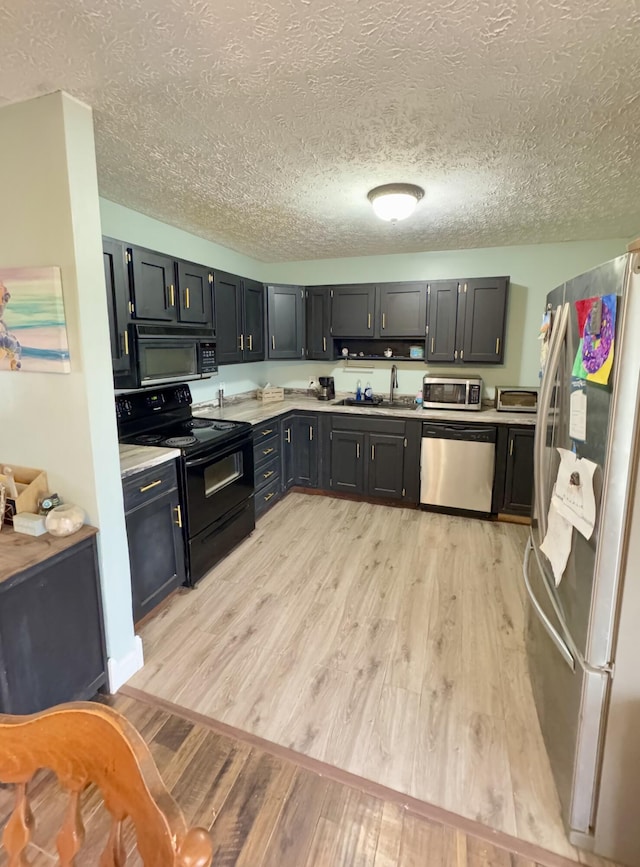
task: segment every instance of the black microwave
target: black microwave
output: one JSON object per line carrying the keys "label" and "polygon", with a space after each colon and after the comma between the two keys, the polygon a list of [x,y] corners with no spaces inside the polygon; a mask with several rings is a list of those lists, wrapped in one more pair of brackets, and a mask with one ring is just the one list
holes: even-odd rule
{"label": "black microwave", "polygon": [[131,366],[129,371],[115,374],[114,379],[115,387],[129,389],[149,387],[204,378],[213,375],[217,370],[215,335],[211,329],[182,328],[178,326],[169,326],[136,324],[129,326]]}

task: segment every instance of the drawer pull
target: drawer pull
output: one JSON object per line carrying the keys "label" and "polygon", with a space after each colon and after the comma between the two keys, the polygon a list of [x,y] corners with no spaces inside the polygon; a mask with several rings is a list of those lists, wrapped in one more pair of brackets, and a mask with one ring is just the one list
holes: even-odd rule
{"label": "drawer pull", "polygon": [[175,291],[174,286],[172,283],[169,287],[170,293],[170,306],[175,306]]}
{"label": "drawer pull", "polygon": [[252,335],[251,333],[249,336],[248,334],[247,344],[248,342],[248,350],[251,351],[253,350],[253,346]]}
{"label": "drawer pull", "polygon": [[291,429],[289,428],[287,429],[286,430],[286,441],[287,443],[291,443]]}
{"label": "drawer pull", "polygon": [[241,334],[240,337],[240,350],[243,351],[244,351],[244,334]]}
{"label": "drawer pull", "polygon": [[386,314],[384,313],[382,313],[382,322],[381,326],[383,330],[386,328]]}
{"label": "drawer pull", "polygon": [[264,456],[271,454],[274,450],[274,448],[270,448],[263,450],[263,455],[266,455]]}
{"label": "drawer pull", "polygon": [[186,309],[190,309],[190,291],[188,287],[187,286],[185,291],[186,295]]}
{"label": "drawer pull", "polygon": [[126,329],[123,333],[124,343],[124,354],[128,356],[129,354],[129,345],[128,332]]}
{"label": "drawer pull", "polygon": [[509,455],[511,456],[513,455],[514,445],[514,440],[512,439],[511,438],[509,450]]}
{"label": "drawer pull", "polygon": [[374,461],[375,459],[375,445],[371,445],[371,460]]}
{"label": "drawer pull", "polygon": [[309,440],[312,441],[313,441],[313,428],[310,424],[309,429]]}
{"label": "drawer pull", "polygon": [[177,519],[175,522],[181,529],[183,525],[182,522],[181,507],[182,506],[178,505],[177,506],[173,508],[177,515]]}
{"label": "drawer pull", "polygon": [[434,354],[435,344],[435,337],[432,337],[431,342],[431,354]]}
{"label": "drawer pull", "polygon": [[326,352],[327,350],[327,342],[326,337],[323,337],[323,351]]}
{"label": "drawer pull", "polygon": [[266,429],[262,431],[262,436],[265,436],[270,434],[274,432],[273,431],[272,429]]}
{"label": "drawer pull", "polygon": [[276,346],[275,339],[275,335],[272,335],[272,349],[275,350]]}
{"label": "drawer pull", "polygon": [[275,471],[272,470],[264,473],[263,474],[263,478],[266,479],[267,479],[273,475]]}
{"label": "drawer pull", "polygon": [[358,443],[356,443],[356,458],[359,459],[360,457],[360,444]]}
{"label": "drawer pull", "polygon": [[499,355],[500,351],[500,338],[497,338],[496,341],[496,345],[495,354],[498,355]]}
{"label": "drawer pull", "polygon": [[371,313],[368,313],[367,325],[367,329],[371,329]]}
{"label": "drawer pull", "polygon": [[273,497],[276,495],[274,494],[276,493],[272,492],[270,493],[264,497],[264,501],[267,502]]}
{"label": "drawer pull", "polygon": [[154,482],[142,487],[141,486],[139,490],[140,492],[141,493],[145,492],[157,486],[162,484],[162,480],[156,480]]}

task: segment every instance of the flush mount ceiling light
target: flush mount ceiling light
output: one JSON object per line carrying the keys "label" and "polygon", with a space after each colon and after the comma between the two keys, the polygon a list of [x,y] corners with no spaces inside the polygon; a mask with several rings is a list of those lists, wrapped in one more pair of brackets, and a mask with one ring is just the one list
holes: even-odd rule
{"label": "flush mount ceiling light", "polygon": [[424,190],[420,187],[412,184],[402,183],[392,183],[376,187],[368,192],[368,198],[376,215],[383,220],[394,222],[405,219],[413,213],[418,202],[424,195]]}

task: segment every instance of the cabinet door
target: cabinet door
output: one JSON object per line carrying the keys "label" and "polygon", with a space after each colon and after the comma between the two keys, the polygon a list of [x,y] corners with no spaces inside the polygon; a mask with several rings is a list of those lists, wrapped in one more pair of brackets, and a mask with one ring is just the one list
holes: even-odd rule
{"label": "cabinet door", "polygon": [[129,320],[129,289],[126,259],[126,251],[124,243],[103,237],[103,259],[107,298],[110,333],[112,365],[114,373],[119,372],[129,372],[131,364],[129,337],[127,327]]}
{"label": "cabinet door", "polygon": [[368,460],[367,495],[374,497],[396,498],[401,499],[403,495],[404,445],[404,437],[392,435],[369,434],[367,438]]}
{"label": "cabinet door", "polygon": [[134,317],[140,319],[167,321],[177,321],[177,302],[175,262],[172,258],[140,248],[131,247],[128,250],[130,258],[133,289]]}
{"label": "cabinet door", "polygon": [[427,283],[394,283],[378,285],[377,289],[378,297],[378,322],[379,336],[393,338],[412,337],[425,338],[427,298]]}
{"label": "cabinet door", "polygon": [[338,491],[359,494],[364,493],[365,439],[365,434],[346,431],[332,431],[330,437],[330,489]]}
{"label": "cabinet door", "polygon": [[265,359],[264,285],[254,280],[242,279],[243,303],[243,336],[241,342],[243,349],[243,360],[248,361],[260,361]]}
{"label": "cabinet door", "polygon": [[295,478],[294,457],[294,416],[288,416],[282,422],[282,490],[288,490],[294,483]]}
{"label": "cabinet door", "polygon": [[134,622],[138,621],[157,606],[169,593],[185,581],[184,552],[178,495],[175,489],[130,511],[126,516],[132,588]]}
{"label": "cabinet door", "polygon": [[226,364],[244,361],[240,338],[242,332],[242,295],[241,278],[224,272],[214,271],[214,302],[216,327],[217,359],[219,364]]}
{"label": "cabinet door", "polygon": [[298,286],[281,286],[269,285],[267,289],[268,349],[268,357],[275,359],[299,359],[303,357],[304,322],[303,317],[303,290]]}
{"label": "cabinet door", "polygon": [[333,354],[330,330],[330,296],[328,287],[318,286],[307,288],[306,293],[306,357],[315,360],[331,359]]}
{"label": "cabinet door", "polygon": [[331,287],[331,332],[334,337],[374,337],[375,285],[357,284],[357,285],[337,286]]}
{"label": "cabinet door", "polygon": [[524,429],[512,428],[508,432],[505,489],[503,511],[508,512],[527,515],[531,513],[533,482],[533,455],[534,433],[533,429]]}
{"label": "cabinet door", "polygon": [[426,357],[428,361],[437,362],[451,362],[455,361],[456,343],[456,331],[458,296],[458,281],[436,281],[429,284],[428,289],[427,324],[427,348]]}
{"label": "cabinet door", "polygon": [[202,324],[213,328],[212,298],[213,294],[213,275],[211,270],[205,266],[179,261],[177,265],[178,275],[178,310],[180,322]]}
{"label": "cabinet door", "polygon": [[461,348],[461,359],[465,362],[480,364],[493,363],[503,363],[504,339],[508,277],[499,278],[473,279],[465,281],[460,295],[459,314],[464,324],[464,331]]}
{"label": "cabinet door", "polygon": [[294,485],[314,488],[318,486],[319,464],[319,457],[318,438],[319,428],[317,416],[310,415],[295,415],[292,421],[293,471]]}

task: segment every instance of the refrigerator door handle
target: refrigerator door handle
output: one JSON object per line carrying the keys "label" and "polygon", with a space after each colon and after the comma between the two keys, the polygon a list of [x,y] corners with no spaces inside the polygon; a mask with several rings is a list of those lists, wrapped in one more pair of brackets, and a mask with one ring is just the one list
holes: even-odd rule
{"label": "refrigerator door handle", "polygon": [[523,575],[526,592],[533,608],[546,631],[568,666],[575,672],[575,660],[563,638],[551,622],[538,601],[532,589],[529,577],[529,566],[530,558],[533,547],[532,541],[529,540],[525,549],[523,564]]}
{"label": "refrigerator door handle", "polygon": [[544,507],[544,483],[542,470],[544,463],[544,455],[546,443],[547,420],[550,409],[554,383],[568,326],[570,305],[566,302],[562,307],[558,307],[556,311],[556,317],[557,326],[552,333],[552,342],[549,352],[549,356],[541,387],[539,404],[534,437],[534,495],[541,540],[545,538],[547,530],[547,518]]}

